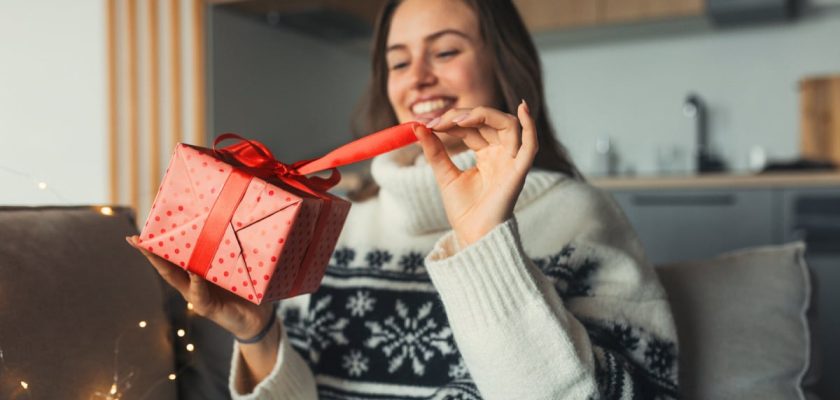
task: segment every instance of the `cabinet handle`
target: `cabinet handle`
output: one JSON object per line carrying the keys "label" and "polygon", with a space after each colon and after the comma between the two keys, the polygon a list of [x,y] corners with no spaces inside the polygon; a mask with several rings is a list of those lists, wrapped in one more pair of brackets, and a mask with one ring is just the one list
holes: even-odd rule
{"label": "cabinet handle", "polygon": [[632,199],[633,204],[639,206],[729,206],[735,204],[736,200],[735,196],[731,194],[721,194],[717,195],[635,195]]}

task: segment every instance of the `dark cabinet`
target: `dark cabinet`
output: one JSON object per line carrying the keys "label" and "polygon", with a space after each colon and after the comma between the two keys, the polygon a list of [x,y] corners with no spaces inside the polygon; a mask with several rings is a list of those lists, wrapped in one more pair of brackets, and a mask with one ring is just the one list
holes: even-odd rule
{"label": "dark cabinet", "polygon": [[735,249],[779,242],[781,235],[777,227],[779,210],[778,194],[771,190],[680,190],[649,190],[614,192],[613,195],[621,206],[644,244],[649,257],[654,263],[705,258]]}

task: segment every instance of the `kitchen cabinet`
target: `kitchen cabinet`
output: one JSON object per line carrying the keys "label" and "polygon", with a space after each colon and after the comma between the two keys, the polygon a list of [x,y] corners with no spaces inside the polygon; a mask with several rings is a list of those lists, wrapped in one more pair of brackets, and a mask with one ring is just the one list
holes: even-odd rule
{"label": "kitchen cabinet", "polygon": [[600,1],[584,0],[558,0],[554,1],[540,0],[516,0],[515,4],[527,26],[532,31],[545,31],[555,29],[561,29],[595,25],[599,22],[600,10]]}
{"label": "kitchen cabinet", "polygon": [[686,17],[691,16],[699,16],[705,14],[705,0],[647,0],[647,13],[645,17],[653,19],[666,18]]}
{"label": "kitchen cabinet", "polygon": [[662,19],[687,17],[704,15],[705,9],[705,0],[525,0],[513,0],[530,30],[534,32],[624,23],[641,22]]}
{"label": "kitchen cabinet", "polygon": [[651,261],[657,263],[680,260],[700,259],[741,248],[779,242],[781,234],[777,228],[780,211],[778,198],[779,194],[772,190],[764,189],[733,190],[729,189],[707,189],[673,190],[643,190],[614,192],[613,195],[624,211],[643,243]]}

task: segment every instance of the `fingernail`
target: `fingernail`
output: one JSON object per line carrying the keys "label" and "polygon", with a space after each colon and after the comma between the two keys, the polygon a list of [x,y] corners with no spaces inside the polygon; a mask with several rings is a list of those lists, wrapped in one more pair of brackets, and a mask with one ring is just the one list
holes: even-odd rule
{"label": "fingernail", "polygon": [[530,110],[528,105],[525,99],[521,99],[521,104],[524,105],[524,109],[526,113],[530,114]]}
{"label": "fingernail", "polygon": [[424,117],[420,117],[416,119],[416,121],[421,123],[425,124],[431,121],[431,119],[429,118]]}
{"label": "fingernail", "polygon": [[432,128],[438,125],[441,119],[439,118],[441,117],[437,117],[426,123],[426,125],[428,128]]}
{"label": "fingernail", "polygon": [[466,119],[469,115],[468,113],[464,113],[453,118],[452,122],[456,123],[460,122]]}

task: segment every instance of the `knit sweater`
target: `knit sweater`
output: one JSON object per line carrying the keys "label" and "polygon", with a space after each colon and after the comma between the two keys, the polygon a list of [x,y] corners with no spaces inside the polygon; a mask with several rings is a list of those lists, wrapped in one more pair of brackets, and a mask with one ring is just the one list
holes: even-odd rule
{"label": "knit sweater", "polygon": [[[600,190],[559,173],[534,169],[529,173],[511,218],[472,244],[461,249],[448,223],[431,169],[420,156],[411,166],[398,163],[399,151],[374,158],[371,172],[381,189],[377,197],[353,205],[321,286],[315,293],[281,301],[278,310],[283,323],[277,362],[269,376],[247,394],[236,392],[242,360],[236,343],[229,382],[233,399],[652,399],[677,397],[677,350],[676,333],[666,296],[631,227],[611,197]],[[452,158],[462,170],[475,164],[474,153],[467,151]]]}

